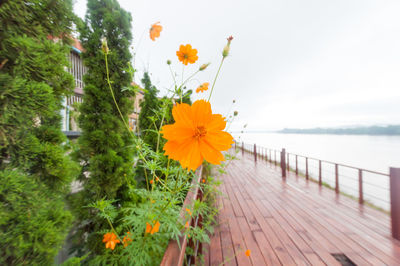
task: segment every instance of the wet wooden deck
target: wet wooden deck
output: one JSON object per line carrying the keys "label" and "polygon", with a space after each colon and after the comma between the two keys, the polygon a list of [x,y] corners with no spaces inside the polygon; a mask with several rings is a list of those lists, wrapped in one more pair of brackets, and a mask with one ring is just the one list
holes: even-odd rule
{"label": "wet wooden deck", "polygon": [[[206,265],[265,265],[341,265],[332,254],[343,254],[356,265],[400,265],[400,243],[391,238],[390,220],[388,215],[366,206],[360,206],[358,202],[341,195],[336,195],[334,191],[302,178],[290,173],[284,182],[281,177],[280,168],[262,160],[255,163],[252,155],[238,153],[239,160],[232,161],[227,170],[227,174],[222,176],[223,183],[220,188],[224,195],[218,199],[221,210],[218,217],[219,224],[211,238],[211,243],[205,246],[204,258]],[[251,256],[246,258],[245,253],[247,249],[251,249]]]}

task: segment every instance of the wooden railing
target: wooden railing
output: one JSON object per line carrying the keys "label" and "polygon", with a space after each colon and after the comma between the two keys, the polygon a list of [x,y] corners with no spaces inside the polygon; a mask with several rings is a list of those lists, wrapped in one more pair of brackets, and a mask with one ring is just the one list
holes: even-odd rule
{"label": "wooden railing", "polygon": [[[196,260],[197,254],[202,254],[202,243],[197,240],[195,244],[190,238],[189,241],[186,235],[182,233],[182,235],[179,239],[179,243],[175,240],[170,240],[160,265],[165,266],[169,266],[174,265],[181,266],[186,261],[185,265],[194,265]],[[185,223],[185,218],[186,208],[193,205],[192,204],[196,199],[201,200],[203,196],[202,190],[200,188],[200,184],[202,176],[203,170],[202,166],[196,171],[196,178],[193,178],[191,188],[188,192],[183,204],[182,208],[180,212],[180,218]],[[194,219],[190,216],[188,223],[193,227],[202,227],[202,216],[201,215]],[[191,247],[194,251],[194,254],[189,256],[186,255],[186,250],[187,246]]]}
{"label": "wooden railing", "polygon": [[[243,156],[245,151],[254,155],[254,161],[257,162],[257,159],[262,159],[272,163],[275,165],[280,165],[283,180],[285,180],[288,171],[292,171],[299,175],[299,158],[304,158],[304,175],[307,181],[311,178],[309,167],[310,161],[314,161],[318,163],[318,180],[314,180],[321,186],[323,185],[323,164],[334,166],[334,189],[337,194],[341,193],[340,184],[340,169],[346,169],[344,168],[355,170],[358,174],[357,182],[358,184],[358,188],[352,190],[358,190],[358,201],[360,205],[363,205],[365,200],[365,195],[371,198],[385,202],[390,206],[392,232],[392,236],[400,241],[400,168],[395,168],[391,167],[389,174],[356,167],[334,162],[292,153],[288,153],[285,149],[280,150],[271,149],[258,146],[256,144],[252,145],[246,144],[242,142],[240,147],[238,143],[235,143],[235,149],[240,148]],[[387,201],[370,194],[365,194],[364,187],[365,184],[374,186],[376,188],[386,190],[389,195],[389,200]],[[373,174],[388,179],[388,187],[382,187],[377,184],[372,184],[365,181],[363,177],[365,173]],[[349,178],[351,177],[345,176],[343,176]]]}

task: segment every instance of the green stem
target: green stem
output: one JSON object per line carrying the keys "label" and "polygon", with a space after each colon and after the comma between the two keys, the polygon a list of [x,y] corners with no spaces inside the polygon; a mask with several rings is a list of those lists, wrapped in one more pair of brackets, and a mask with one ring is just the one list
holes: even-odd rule
{"label": "green stem", "polygon": [[219,67],[215,77],[213,83],[210,93],[208,100],[209,101],[210,101],[212,93],[213,93],[214,88],[215,84],[220,72],[222,65],[224,61],[225,57],[222,58],[222,59]]}
{"label": "green stem", "polygon": [[109,76],[109,72],[108,63],[107,53],[105,53],[105,57],[106,71],[107,82],[112,96],[113,100],[121,118],[124,124],[128,131],[129,132],[134,136],[133,132],[130,130],[129,125],[126,121],[118,105],[112,88]]}

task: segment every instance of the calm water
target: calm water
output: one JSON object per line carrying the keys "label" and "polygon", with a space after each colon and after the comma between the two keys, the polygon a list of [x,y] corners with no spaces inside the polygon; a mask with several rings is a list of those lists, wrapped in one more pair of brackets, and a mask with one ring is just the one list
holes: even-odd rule
{"label": "calm water", "polygon": [[[285,148],[287,152],[348,165],[389,174],[389,167],[400,167],[400,136],[365,136],[343,135],[320,135],[298,134],[262,133],[246,133],[244,134],[233,134],[236,140],[244,141],[246,143],[278,150]],[[388,210],[389,208],[389,192],[388,188],[389,180],[386,176],[365,173],[363,174],[364,188],[364,198],[378,206]],[[358,197],[358,171],[343,167],[339,167],[339,181],[341,191],[345,192]],[[322,177],[323,181],[333,186],[335,183],[335,169],[334,165],[322,163]],[[318,161],[309,160],[309,173],[316,178],[318,177]],[[299,158],[298,163],[299,169],[305,171],[305,160]],[[290,161],[291,167],[295,167],[295,158],[291,156]]]}

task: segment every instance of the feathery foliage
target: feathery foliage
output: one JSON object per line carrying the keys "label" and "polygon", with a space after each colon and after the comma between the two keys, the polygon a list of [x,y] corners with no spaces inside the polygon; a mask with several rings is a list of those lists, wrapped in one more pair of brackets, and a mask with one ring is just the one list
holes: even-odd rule
{"label": "feathery foliage", "polygon": [[[71,216],[65,209],[63,199],[69,188],[70,181],[77,175],[78,165],[68,157],[66,147],[62,144],[67,140],[60,130],[61,118],[62,98],[71,93],[73,86],[73,77],[64,70],[68,65],[67,55],[69,51],[68,39],[75,17],[72,12],[71,0],[36,0],[30,1],[16,0],[14,1],[3,1],[0,5],[0,132],[0,187],[1,211],[0,230],[2,250],[0,252],[1,264],[37,264],[50,265],[70,226]],[[51,37],[61,37],[58,41]]]}
{"label": "feathery foliage", "polygon": [[[87,244],[82,252],[91,251],[93,255],[104,252],[104,248],[100,248],[102,236],[96,233],[107,225],[98,221],[93,215],[93,210],[87,207],[90,203],[105,198],[109,200],[114,200],[116,205],[123,205],[125,201],[131,201],[132,197],[126,192],[129,186],[135,186],[133,175],[133,152],[132,141],[126,128],[120,116],[120,112],[126,121],[133,108],[132,98],[133,92],[124,89],[130,86],[131,77],[129,72],[124,70],[128,65],[131,58],[129,47],[132,38],[131,31],[131,15],[120,7],[116,0],[89,0],[87,4],[87,12],[84,25],[80,27],[81,41],[84,48],[83,59],[88,71],[84,78],[85,85],[83,103],[80,107],[79,126],[82,130],[82,136],[78,139],[79,149],[76,155],[78,160],[84,165],[80,178],[85,188],[73,200],[80,219],[80,231],[76,234],[80,238],[76,241],[82,248],[82,243]],[[112,83],[113,96],[110,91],[107,81],[107,72],[105,66],[104,54],[101,49],[102,38],[106,38],[109,46],[109,76]],[[84,232],[89,235],[86,240]],[[115,102],[119,105],[119,111],[116,106]]]}

